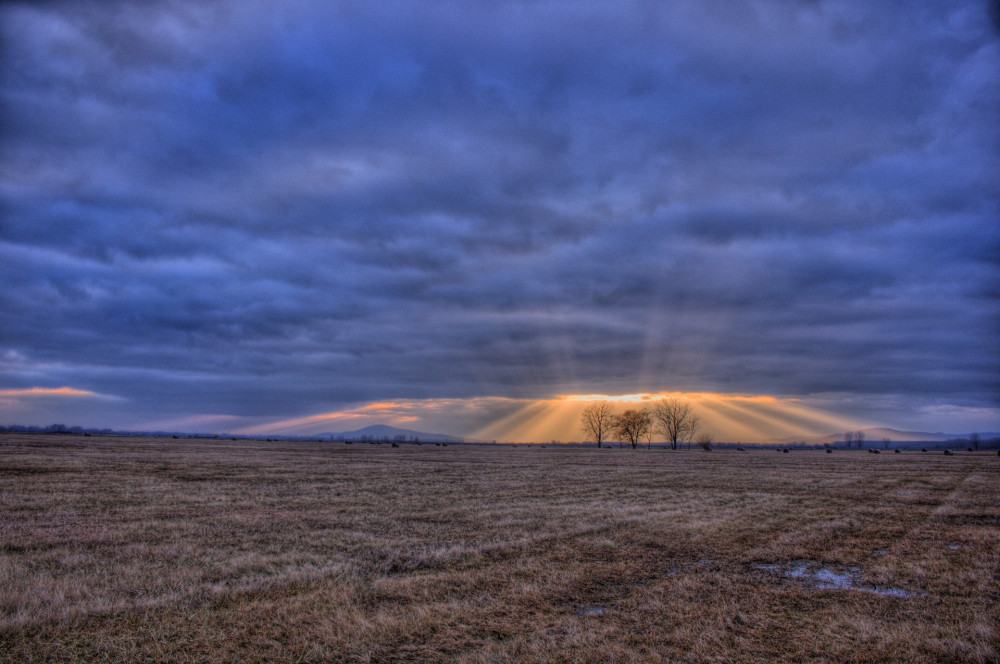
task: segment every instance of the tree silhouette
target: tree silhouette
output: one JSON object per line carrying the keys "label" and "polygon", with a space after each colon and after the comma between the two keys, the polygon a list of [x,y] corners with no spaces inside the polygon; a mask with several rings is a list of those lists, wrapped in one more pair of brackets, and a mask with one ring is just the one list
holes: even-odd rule
{"label": "tree silhouette", "polygon": [[590,404],[583,409],[581,417],[583,431],[587,436],[596,440],[599,449],[614,427],[615,416],[612,404],[607,401],[599,401]]}
{"label": "tree silhouette", "polygon": [[714,437],[711,433],[703,432],[697,435],[696,442],[701,446],[703,450],[707,451],[711,451],[711,446],[714,441]]}
{"label": "tree silhouette", "polygon": [[679,442],[690,439],[697,429],[698,421],[689,404],[676,398],[667,398],[653,403],[652,416],[659,430],[671,445],[672,449],[677,449]]}
{"label": "tree silhouette", "polygon": [[652,420],[649,412],[644,409],[641,410],[629,409],[614,419],[614,429],[621,437],[629,441],[634,450],[637,446],[639,441],[646,433],[652,425]]}

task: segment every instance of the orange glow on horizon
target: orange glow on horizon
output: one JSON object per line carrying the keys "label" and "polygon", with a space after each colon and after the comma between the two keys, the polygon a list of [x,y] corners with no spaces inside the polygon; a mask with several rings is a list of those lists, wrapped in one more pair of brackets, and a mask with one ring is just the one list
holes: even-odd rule
{"label": "orange glow on horizon", "polygon": [[[588,403],[607,401],[627,409],[652,404],[660,399],[675,398],[690,402],[701,424],[701,431],[712,434],[717,441],[766,441],[779,438],[810,437],[863,426],[856,421],[813,408],[796,398],[782,398],[766,395],[728,394],[704,392],[660,392],[617,395],[597,394],[565,394],[546,400],[533,401],[517,412],[476,432],[478,438],[523,441],[581,441],[585,439],[580,424],[580,415]],[[654,434],[654,442],[660,439]]]}
{"label": "orange glow on horizon", "polygon": [[83,397],[95,398],[103,396],[91,391],[77,389],[63,386],[59,388],[41,388],[37,387],[21,389],[8,389],[0,390],[0,397],[14,398],[33,397],[74,397],[78,398]]}
{"label": "orange glow on horizon", "polygon": [[[489,440],[522,442],[585,441],[580,422],[582,410],[591,402],[607,400],[623,409],[648,406],[663,398],[676,398],[689,401],[701,423],[701,431],[712,434],[717,441],[768,441],[787,438],[804,438],[864,427],[863,423],[815,408],[800,399],[763,395],[673,391],[616,395],[596,394],[560,394],[547,399],[517,399],[506,397],[490,397],[399,400],[373,402],[338,411],[244,427],[233,432],[254,435],[286,434],[295,435],[312,435],[331,432],[330,423],[350,423],[352,429],[378,424],[465,436],[472,440]],[[479,423],[472,431],[456,429],[452,423],[462,421]]]}
{"label": "orange glow on horizon", "polygon": [[366,405],[361,410],[388,410],[406,408],[406,405],[395,402],[377,402]]}
{"label": "orange glow on horizon", "polygon": [[[621,395],[590,394],[586,395],[559,395],[554,399],[563,401],[584,402],[603,401],[632,403],[651,402],[666,398],[676,398],[695,401],[706,400],[744,401],[762,403],[777,403],[778,399],[772,396],[764,395],[752,395],[699,392],[660,392],[656,393],[641,393]],[[789,402],[797,402],[799,399],[783,399]]]}

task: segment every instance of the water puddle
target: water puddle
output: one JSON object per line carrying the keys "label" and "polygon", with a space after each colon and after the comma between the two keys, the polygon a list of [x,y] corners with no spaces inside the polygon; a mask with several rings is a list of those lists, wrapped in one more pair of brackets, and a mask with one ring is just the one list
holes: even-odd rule
{"label": "water puddle", "polygon": [[785,564],[756,565],[755,568],[778,574],[791,579],[804,582],[817,590],[852,590],[873,593],[878,595],[905,598],[909,598],[920,594],[900,588],[860,585],[861,569],[853,567],[825,567],[817,563],[798,561]]}
{"label": "water puddle", "polygon": [[588,606],[584,607],[578,608],[576,614],[579,616],[602,616],[609,610],[607,607],[593,606]]}
{"label": "water puddle", "polygon": [[874,586],[870,588],[857,588],[860,590],[869,592],[873,592],[880,595],[904,598],[908,598],[916,596],[925,596],[927,593],[917,593],[899,588]]}

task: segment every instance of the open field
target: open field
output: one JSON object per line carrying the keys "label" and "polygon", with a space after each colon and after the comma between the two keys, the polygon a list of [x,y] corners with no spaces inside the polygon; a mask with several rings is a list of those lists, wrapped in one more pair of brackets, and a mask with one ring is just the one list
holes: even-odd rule
{"label": "open field", "polygon": [[552,662],[996,662],[1000,656],[1000,458],[995,454],[869,454],[858,452],[693,451],[359,445],[0,435],[0,662],[78,661],[131,662],[357,661]]}

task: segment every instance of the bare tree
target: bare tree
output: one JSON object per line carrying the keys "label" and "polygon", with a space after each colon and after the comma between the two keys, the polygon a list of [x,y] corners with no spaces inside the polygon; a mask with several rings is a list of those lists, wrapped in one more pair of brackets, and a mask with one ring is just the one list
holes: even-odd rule
{"label": "bare tree", "polygon": [[855,434],[856,445],[858,449],[863,449],[863,446],[865,438],[865,434],[861,431],[857,431]]}
{"label": "bare tree", "polygon": [[855,435],[853,431],[847,431],[844,435],[844,439],[847,449],[850,449],[854,440]]}
{"label": "bare tree", "polygon": [[629,441],[634,450],[637,446],[639,441],[646,433],[651,426],[652,422],[649,412],[644,409],[640,410],[630,409],[615,418],[614,428],[621,437]]}
{"label": "bare tree", "polygon": [[887,438],[882,438],[882,442],[884,449],[888,450],[890,446],[891,442],[891,439]]}
{"label": "bare tree", "polygon": [[696,438],[696,442],[700,445],[703,450],[707,451],[711,451],[711,446],[714,441],[713,435],[707,432],[703,432],[698,434]]}
{"label": "bare tree", "polygon": [[665,437],[673,449],[677,449],[679,443],[690,439],[697,427],[697,420],[689,404],[679,399],[673,398],[669,398],[656,401],[653,405],[652,415],[658,429]]}
{"label": "bare tree", "polygon": [[613,406],[609,401],[599,401],[590,404],[583,409],[581,418],[583,431],[588,437],[596,439],[598,449],[613,431],[615,418]]}
{"label": "bare tree", "polygon": [[973,449],[978,451],[981,440],[980,434],[976,433],[972,433],[969,438],[970,444]]}

